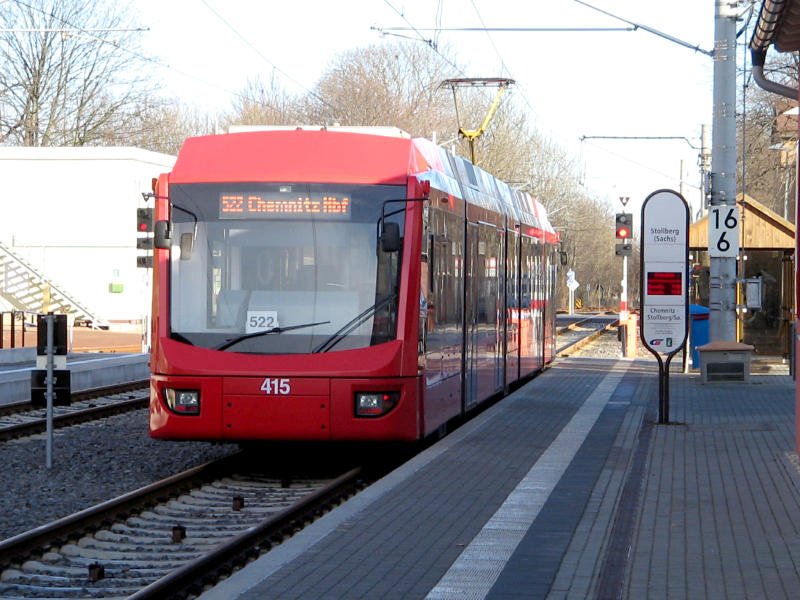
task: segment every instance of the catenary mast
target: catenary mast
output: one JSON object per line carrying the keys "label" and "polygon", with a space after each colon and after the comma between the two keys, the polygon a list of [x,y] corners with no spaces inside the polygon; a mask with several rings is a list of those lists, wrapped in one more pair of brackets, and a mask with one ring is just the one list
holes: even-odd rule
{"label": "catenary mast", "polygon": [[[733,0],[715,0],[715,25],[712,138],[711,177],[711,208],[736,208],[736,34],[737,2]],[[736,340],[736,256],[719,256],[715,249],[710,247],[709,329],[711,341]],[[739,225],[737,220],[735,227],[730,227],[724,232],[738,248]],[[720,224],[709,213],[709,243],[714,236],[712,230],[716,224],[718,236]],[[727,209],[716,214],[727,215]]]}

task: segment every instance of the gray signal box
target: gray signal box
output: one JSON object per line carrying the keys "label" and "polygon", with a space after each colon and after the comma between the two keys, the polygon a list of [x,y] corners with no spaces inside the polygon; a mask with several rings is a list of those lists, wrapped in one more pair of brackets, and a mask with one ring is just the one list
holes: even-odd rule
{"label": "gray signal box", "polygon": [[632,243],[617,243],[615,247],[615,255],[618,256],[628,257],[632,256]]}

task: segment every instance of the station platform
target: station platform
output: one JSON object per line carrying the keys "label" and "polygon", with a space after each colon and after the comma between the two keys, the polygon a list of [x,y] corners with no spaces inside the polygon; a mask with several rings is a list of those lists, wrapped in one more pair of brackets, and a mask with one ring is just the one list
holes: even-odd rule
{"label": "station platform", "polygon": [[[131,381],[147,379],[150,375],[148,354],[142,353],[142,334],[75,327],[72,332],[66,366],[70,370],[71,387],[74,392]],[[16,340],[20,347],[11,347],[10,331],[7,327],[3,332],[3,343],[0,347],[0,405],[15,403],[30,400],[30,371],[36,368],[36,327],[28,326],[27,332],[17,331]]]}
{"label": "station platform", "polygon": [[[150,375],[148,354],[136,353],[132,354],[116,353],[69,353],[66,360],[66,367],[70,372],[70,382],[72,391],[80,391],[122,383],[147,379]],[[31,390],[31,370],[36,369],[36,349],[0,350],[0,405],[11,404],[30,400]],[[16,353],[10,356],[11,351]]]}
{"label": "station platform", "polygon": [[567,358],[348,501],[202,595],[202,600],[282,598],[357,599],[368,598],[427,599],[644,598],[794,598],[800,589],[800,465],[794,450],[794,381],[786,374],[752,375],[750,383],[701,383],[699,374],[670,373],[670,424],[658,424],[658,382],[656,360]]}

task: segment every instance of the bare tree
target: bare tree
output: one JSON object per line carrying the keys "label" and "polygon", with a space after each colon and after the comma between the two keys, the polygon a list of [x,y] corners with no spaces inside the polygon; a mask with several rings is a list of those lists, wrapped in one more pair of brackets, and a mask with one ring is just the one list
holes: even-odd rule
{"label": "bare tree", "polygon": [[216,132],[216,119],[209,115],[193,110],[175,99],[144,98],[139,104],[115,115],[112,127],[104,129],[108,137],[103,136],[96,142],[107,145],[118,145],[122,143],[153,151],[176,155],[185,139],[190,136],[212,134]]}
{"label": "bare tree", "polygon": [[137,83],[145,58],[138,53],[137,34],[130,27],[124,11],[116,3],[104,0],[13,0],[0,5],[0,75],[0,142],[26,146],[85,145],[108,140],[116,118],[122,113],[135,110],[143,101],[145,93]]}
{"label": "bare tree", "polygon": [[[795,221],[794,191],[796,187],[796,149],[797,115],[786,115],[787,110],[796,106],[796,102],[768,92],[754,85],[749,85],[744,96],[744,100],[737,114],[738,146],[742,151],[738,156],[737,187],[786,218]],[[780,55],[770,66],[769,78],[792,87],[797,86],[798,60],[796,54]]]}
{"label": "bare tree", "polygon": [[351,50],[340,55],[305,99],[302,116],[312,123],[330,125],[336,123],[343,125],[391,125],[405,130],[413,135],[429,137],[435,132],[450,131],[454,122],[452,100],[439,87],[441,81],[452,75],[452,64],[439,54],[432,53],[428,47],[418,43],[395,43]]}
{"label": "bare tree", "polygon": [[563,248],[567,253],[569,263],[582,287],[575,293],[589,305],[594,305],[598,300],[598,290],[602,290],[602,295],[606,302],[605,307],[613,306],[612,300],[618,299],[621,288],[621,260],[615,256],[615,245],[616,241],[613,228],[609,225],[614,222],[611,210],[606,204],[583,194],[577,194],[564,210],[560,210],[553,218],[559,222]]}
{"label": "bare tree", "polygon": [[223,119],[225,125],[303,125],[300,106],[301,100],[291,96],[282,87],[273,74],[267,82],[259,77],[249,80],[246,87],[237,96],[234,102],[233,111]]}

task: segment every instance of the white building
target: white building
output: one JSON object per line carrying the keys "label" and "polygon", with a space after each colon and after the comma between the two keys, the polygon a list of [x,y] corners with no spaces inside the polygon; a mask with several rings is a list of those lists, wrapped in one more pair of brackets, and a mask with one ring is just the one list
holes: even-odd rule
{"label": "white building", "polygon": [[44,305],[63,293],[114,329],[137,329],[148,319],[151,307],[151,269],[137,268],[136,257],[144,252],[137,249],[136,208],[153,206],[153,201],[146,202],[141,194],[151,192],[151,179],[172,168],[176,157],[129,147],[92,147],[60,148],[0,147],[0,179],[3,183],[0,204],[0,310],[9,310],[11,292],[17,293],[17,308],[21,307],[23,292],[11,290],[13,271],[34,271],[47,281],[26,275],[34,287],[43,289]]}

